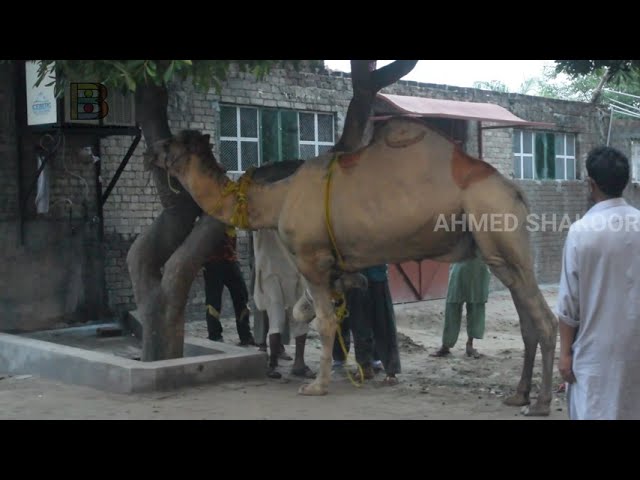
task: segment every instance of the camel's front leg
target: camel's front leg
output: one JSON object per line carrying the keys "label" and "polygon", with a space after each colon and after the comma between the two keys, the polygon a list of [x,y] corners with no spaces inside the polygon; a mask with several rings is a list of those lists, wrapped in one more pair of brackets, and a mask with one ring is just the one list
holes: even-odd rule
{"label": "camel's front leg", "polygon": [[316,378],[312,383],[303,385],[299,390],[298,394],[307,395],[324,395],[328,393],[328,389],[331,372],[332,353],[336,328],[336,318],[330,292],[328,288],[315,285],[309,285],[309,291],[312,297],[315,310],[318,331],[321,339],[322,345],[319,373]]}

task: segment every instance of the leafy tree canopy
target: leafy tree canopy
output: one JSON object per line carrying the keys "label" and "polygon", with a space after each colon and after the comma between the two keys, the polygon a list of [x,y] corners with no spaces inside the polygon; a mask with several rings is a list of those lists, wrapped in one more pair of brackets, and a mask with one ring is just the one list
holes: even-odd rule
{"label": "leafy tree canopy", "polygon": [[557,73],[565,73],[573,78],[581,75],[585,75],[593,73],[598,73],[607,67],[613,74],[622,73],[628,73],[634,70],[640,70],[640,60],[555,60]]}
{"label": "leafy tree canopy", "polygon": [[213,87],[219,90],[232,65],[237,65],[240,70],[253,73],[259,78],[275,67],[289,65],[298,68],[306,62],[312,66],[323,66],[322,60],[301,61],[297,60],[41,60],[37,86],[47,77],[52,67],[55,63],[56,83],[56,96],[63,91],[65,82],[72,80],[78,81],[87,80],[99,82],[111,88],[134,92],[139,85],[167,85],[170,81],[191,79],[197,88],[206,89]]}

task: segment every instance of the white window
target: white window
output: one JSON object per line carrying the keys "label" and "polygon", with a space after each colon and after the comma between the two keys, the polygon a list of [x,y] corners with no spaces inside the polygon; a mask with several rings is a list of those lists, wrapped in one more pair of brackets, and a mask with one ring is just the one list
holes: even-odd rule
{"label": "white window", "polygon": [[575,137],[576,136],[572,134],[555,134],[555,179],[562,180],[572,180],[576,179]]}
{"label": "white window", "polygon": [[258,109],[242,107],[221,107],[220,142],[220,162],[231,172],[242,172],[252,166],[258,166],[260,157],[258,131]]}
{"label": "white window", "polygon": [[518,179],[557,180],[572,180],[576,179],[575,134],[539,132],[520,130],[513,130],[514,177]]}
{"label": "white window", "polygon": [[305,159],[312,158],[325,152],[331,148],[334,144],[334,124],[332,115],[313,113],[298,112],[300,158]]}
{"label": "white window", "polygon": [[266,162],[274,162],[286,160],[313,158],[329,150],[335,144],[334,118],[332,114],[263,108],[243,107],[224,105],[221,109],[220,146],[221,162],[230,172],[242,172],[252,166],[259,166]]}
{"label": "white window", "polygon": [[513,137],[514,159],[514,177],[518,179],[534,179],[534,169],[533,156],[534,147],[533,139],[534,141],[533,133],[529,131],[514,130]]}

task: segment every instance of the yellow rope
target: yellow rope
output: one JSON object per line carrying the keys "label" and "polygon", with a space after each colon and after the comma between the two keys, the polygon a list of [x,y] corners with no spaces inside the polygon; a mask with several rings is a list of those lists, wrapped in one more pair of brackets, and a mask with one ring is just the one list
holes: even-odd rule
{"label": "yellow rope", "polygon": [[[334,301],[338,301],[339,303],[336,309],[337,325],[337,332],[339,343],[345,358],[345,363],[348,363],[349,353],[346,348],[345,342],[342,333],[341,325],[343,320],[348,314],[346,299],[344,293],[334,291],[333,294]],[[364,382],[364,374],[361,366],[356,360],[356,364],[360,378],[360,383],[356,383],[347,367],[345,370],[350,381],[355,387],[360,387]]]}
{"label": "yellow rope", "polygon": [[[207,214],[213,216],[220,211],[224,199],[230,195],[235,195],[236,199],[236,203],[229,222],[234,228],[246,229],[250,229],[248,209],[248,189],[252,182],[251,178],[255,169],[254,167],[251,167],[235,182],[229,179],[224,187],[219,200]],[[226,230],[228,234],[235,235],[235,229],[231,229]]]}
{"label": "yellow rope", "polygon": [[249,229],[248,206],[248,189],[251,184],[251,178],[254,170],[253,166],[245,172],[239,179],[237,183],[238,186],[236,192],[236,206],[230,220],[231,224],[242,229]]}
{"label": "yellow rope", "polygon": [[[345,265],[337,246],[330,219],[330,200],[331,182],[333,171],[340,154],[335,153],[328,166],[328,171],[326,176],[325,193],[325,217],[327,230],[331,240],[333,249],[336,255],[339,267],[343,269]],[[335,304],[337,304],[335,313],[337,318],[337,332],[339,343],[345,358],[345,363],[348,363],[349,353],[347,350],[342,333],[342,323],[345,317],[348,316],[347,304],[345,294],[334,290],[331,294]],[[349,379],[354,386],[359,387],[364,383],[364,374],[361,366],[356,360],[356,363],[360,377],[360,384],[356,383],[348,369],[345,370]]]}
{"label": "yellow rope", "polygon": [[344,262],[336,244],[335,238],[330,219],[330,198],[331,182],[333,171],[339,157],[339,154],[336,153],[331,160],[328,167],[328,171],[326,176],[325,197],[325,209],[327,230],[331,240],[333,248],[337,257],[338,265],[341,269],[344,267]]}

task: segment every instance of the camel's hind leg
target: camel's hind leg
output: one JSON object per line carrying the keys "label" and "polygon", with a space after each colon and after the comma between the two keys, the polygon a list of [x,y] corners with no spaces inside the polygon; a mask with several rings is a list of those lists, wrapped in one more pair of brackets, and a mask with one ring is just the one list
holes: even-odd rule
{"label": "camel's hind leg", "polygon": [[[520,319],[520,325],[525,349],[524,362],[520,381],[515,395],[506,399],[505,404],[517,406],[528,404],[532,381],[532,375],[537,347],[540,342],[542,357],[542,384],[536,404],[528,409],[528,415],[548,415],[550,411],[554,357],[557,337],[557,322],[545,300],[537,284],[531,268],[524,266],[510,254],[505,254],[499,249],[500,234],[495,234],[498,238],[497,242],[492,245],[488,242],[479,242],[480,249],[492,271],[510,291]],[[528,248],[525,244],[520,248]]]}
{"label": "camel's hind leg", "polygon": [[510,213],[516,216],[518,229],[509,232],[510,227],[503,224],[501,228],[482,228],[473,232],[473,236],[487,264],[502,283],[509,289],[518,313],[525,350],[524,362],[520,381],[515,395],[504,401],[509,405],[528,405],[531,386],[533,369],[538,342],[541,346],[542,360],[542,383],[536,404],[528,408],[527,415],[544,416],[549,414],[552,395],[553,366],[557,337],[557,320],[545,300],[537,284],[533,269],[528,233],[526,229],[526,210],[523,203],[506,188],[504,198],[494,198],[499,209],[489,204],[491,198],[484,197],[484,202],[469,202],[484,213],[496,211],[501,214]]}

